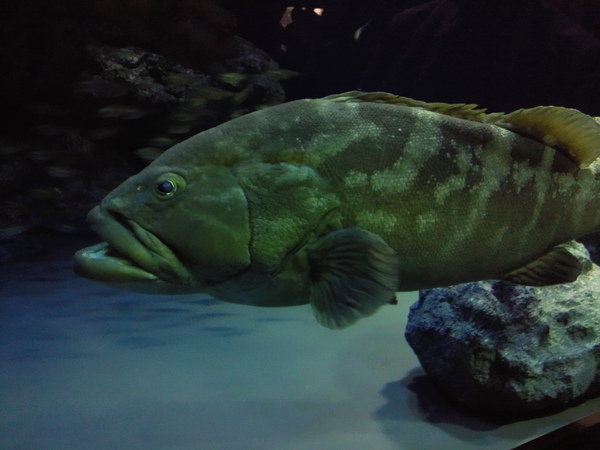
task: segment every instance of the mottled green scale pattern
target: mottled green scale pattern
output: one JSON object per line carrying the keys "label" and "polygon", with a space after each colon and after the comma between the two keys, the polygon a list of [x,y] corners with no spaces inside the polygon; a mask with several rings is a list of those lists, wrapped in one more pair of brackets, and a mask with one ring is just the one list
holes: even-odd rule
{"label": "mottled green scale pattern", "polygon": [[[598,194],[600,188],[589,170],[579,170],[574,163],[555,150],[496,126],[465,121],[415,108],[377,104],[361,104],[359,127],[379,127],[380,136],[370,145],[358,146],[365,138],[350,143],[343,151],[337,150],[319,166],[323,174],[336,180],[336,190],[341,197],[346,225],[360,227],[382,236],[400,255],[402,267],[401,284],[404,289],[415,289],[428,285],[447,285],[473,279],[497,277],[534,259],[552,247],[598,227],[600,223]],[[344,114],[341,108],[333,114],[338,117]]]}
{"label": "mottled green scale pattern", "polygon": [[[204,292],[227,301],[251,305],[280,306],[310,303],[318,321],[329,328],[344,328],[390,302],[398,290],[415,290],[485,279],[504,278],[537,286],[572,281],[582,271],[578,260],[565,249],[553,247],[600,228],[600,129],[594,120],[577,111],[558,107],[540,107],[503,114],[487,114],[473,105],[426,103],[385,93],[351,92],[315,100],[300,100],[249,114],[197,135],[169,149],[144,170],[124,182],[89,213],[90,224],[107,243],[80,250],[74,262],[78,274],[142,292],[181,293]],[[166,185],[174,188],[166,194],[162,188]]]}
{"label": "mottled green scale pattern", "polygon": [[[415,107],[375,102],[338,102],[326,99],[296,101],[243,117],[201,134],[180,145],[162,158],[171,165],[189,167],[200,170],[206,165],[230,166],[248,198],[253,266],[265,271],[274,270],[309,236],[340,227],[359,227],[381,236],[400,255],[400,289],[407,290],[499,277],[537,258],[555,246],[600,227],[600,184],[589,169],[579,169],[574,161],[559,151],[496,125],[461,119]],[[274,166],[278,174],[276,183],[270,178]],[[334,218],[332,223],[322,223],[324,217]],[[327,215],[334,209],[338,215]]]}

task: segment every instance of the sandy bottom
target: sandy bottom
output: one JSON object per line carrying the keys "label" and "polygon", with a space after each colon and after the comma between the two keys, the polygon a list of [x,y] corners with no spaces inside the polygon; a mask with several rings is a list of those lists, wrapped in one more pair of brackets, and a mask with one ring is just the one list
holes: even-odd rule
{"label": "sandy bottom", "polygon": [[384,307],[377,315],[343,331],[330,331],[315,323],[309,307],[265,309],[222,303],[205,296],[172,297],[131,294],[80,279],[72,274],[67,253],[55,260],[0,267],[0,448],[5,449],[323,449],[482,449],[508,449],[599,410],[600,399],[552,416],[498,426],[460,413],[440,397],[423,372],[403,336],[409,306],[417,299],[417,293],[400,294],[400,305]]}

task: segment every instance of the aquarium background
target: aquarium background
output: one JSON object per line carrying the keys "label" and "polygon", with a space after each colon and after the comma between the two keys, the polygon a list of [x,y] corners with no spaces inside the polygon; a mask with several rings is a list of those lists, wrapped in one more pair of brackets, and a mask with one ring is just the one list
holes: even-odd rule
{"label": "aquarium background", "polygon": [[469,415],[449,404],[429,381],[404,339],[406,316],[418,293],[399,293],[398,303],[340,333],[318,326],[308,306],[280,309],[253,308],[219,302],[206,296],[165,297],[125,293],[75,277],[70,268],[73,251],[95,242],[84,216],[104,195],[176,142],[237,116],[287,100],[332,94],[354,89],[387,91],[427,101],[476,103],[495,112],[548,104],[572,107],[600,117],[600,3],[593,0],[470,1],[464,0],[287,1],[195,0],[148,1],[136,0],[33,0],[4,3],[0,11],[0,95],[3,109],[0,142],[0,449],[116,448],[179,449],[359,449],[488,448],[507,449],[599,410],[599,399],[554,415],[524,421],[496,420]]}

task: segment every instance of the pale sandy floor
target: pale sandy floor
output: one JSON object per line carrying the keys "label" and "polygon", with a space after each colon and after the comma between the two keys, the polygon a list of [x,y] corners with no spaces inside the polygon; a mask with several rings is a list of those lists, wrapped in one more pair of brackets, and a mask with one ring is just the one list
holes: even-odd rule
{"label": "pale sandy floor", "polygon": [[463,415],[440,398],[425,376],[403,336],[408,308],[417,299],[417,293],[402,295],[398,306],[385,307],[380,313],[345,331],[330,331],[316,324],[308,307],[264,309],[221,303],[206,297],[156,297],[121,292],[73,276],[68,258],[62,260],[0,267],[0,449],[13,449],[328,449],[507,449],[599,410],[600,399],[550,417],[500,426]]}

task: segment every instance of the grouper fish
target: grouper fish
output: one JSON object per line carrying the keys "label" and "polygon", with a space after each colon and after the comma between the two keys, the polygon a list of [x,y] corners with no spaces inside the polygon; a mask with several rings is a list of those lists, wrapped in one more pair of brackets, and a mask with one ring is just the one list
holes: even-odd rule
{"label": "grouper fish", "polygon": [[485,112],[474,105],[426,103],[385,93],[349,92],[319,99],[302,99],[248,114],[201,133],[169,149],[138,174],[122,183],[88,214],[88,223],[107,242],[78,251],[73,269],[82,276],[139,292],[175,294],[204,292],[223,301],[260,306],[288,306],[310,303],[318,321],[329,328],[343,328],[394,301],[395,293],[489,279],[502,279],[526,285],[540,286],[574,281],[582,271],[581,263],[561,244],[600,228],[600,178],[593,163],[600,155],[600,123],[577,110],[555,107],[523,109],[507,114]]}

